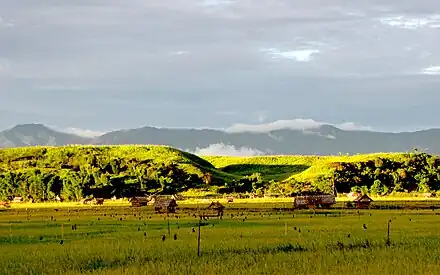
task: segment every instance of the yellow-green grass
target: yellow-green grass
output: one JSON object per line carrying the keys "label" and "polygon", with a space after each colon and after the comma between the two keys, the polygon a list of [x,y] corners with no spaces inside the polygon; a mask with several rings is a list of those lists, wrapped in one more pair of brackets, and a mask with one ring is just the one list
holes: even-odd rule
{"label": "yellow-green grass", "polygon": [[331,156],[318,156],[296,155],[286,155],[239,157],[221,156],[203,156],[202,158],[210,162],[217,168],[223,171],[243,175],[248,175],[254,173],[261,173],[264,178],[268,180],[274,179],[280,181],[294,179],[300,181],[312,181],[320,176],[327,176],[331,174],[334,168],[331,164],[339,162],[364,162],[380,158],[384,158],[397,161],[402,161],[407,154],[405,153],[375,153],[373,154],[345,155]]}
{"label": "yellow-green grass", "polygon": [[39,146],[33,147],[11,148],[0,150],[0,169],[9,170],[16,168],[28,168],[29,160],[36,161],[30,167],[35,167],[39,168],[44,167],[43,164],[49,164],[62,163],[68,161],[73,165],[81,166],[93,155],[98,157],[107,159],[118,158],[128,160],[135,160],[139,161],[150,160],[156,163],[176,163],[184,169],[191,173],[198,174],[202,174],[201,168],[211,169],[214,168],[211,164],[196,156],[168,146],[150,145],[119,145],[103,146],[71,145],[72,146],[55,147]]}
{"label": "yellow-green grass", "polygon": [[[254,208],[235,210],[226,210],[223,220],[209,219],[201,229],[201,256],[197,257],[197,227],[198,219],[193,217],[194,210],[181,210],[178,217],[154,214],[150,208],[136,209],[125,207],[98,207],[61,209],[57,211],[50,209],[14,210],[0,211],[0,274],[241,274],[437,274],[440,261],[440,247],[438,210],[361,210],[359,215],[356,210],[323,210],[316,213],[307,210],[292,212],[267,209],[263,212],[253,212],[262,208],[256,204]],[[391,246],[386,246],[387,224],[391,220]],[[77,224],[77,230],[70,229],[73,224]],[[170,226],[170,239],[168,233],[168,219]],[[367,239],[370,245],[364,249]],[[175,233],[177,240],[172,239]]]}

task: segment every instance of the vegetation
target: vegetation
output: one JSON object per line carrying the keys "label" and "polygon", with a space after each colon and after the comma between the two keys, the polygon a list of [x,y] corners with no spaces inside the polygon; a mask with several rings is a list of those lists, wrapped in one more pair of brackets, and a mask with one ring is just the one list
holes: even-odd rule
{"label": "vegetation", "polygon": [[[201,255],[197,256],[198,219],[193,217],[196,212],[196,205],[181,207],[176,216],[157,215],[150,207],[136,209],[104,206],[52,209],[9,209],[0,213],[0,274],[169,274],[171,269],[173,274],[288,274],[294,272],[300,274],[438,274],[440,242],[438,236],[438,210],[363,210],[358,214],[356,210],[330,210],[293,212],[273,210],[284,206],[275,204],[268,208],[264,205],[253,204],[227,206],[223,220],[209,219],[201,224]],[[387,225],[390,219],[390,243],[387,242]],[[168,221],[171,229],[168,234]]]}
{"label": "vegetation", "polygon": [[387,154],[383,153],[351,156],[270,156],[248,157],[201,157],[165,146],[127,146],[77,146],[55,147],[29,147],[0,150],[0,201],[10,199],[14,196],[20,196],[38,201],[52,200],[57,196],[70,201],[76,201],[89,196],[109,198],[113,196],[122,197],[150,194],[172,194],[180,192],[197,196],[197,192],[209,195],[229,193],[238,193],[273,194],[285,196],[309,193],[333,193],[335,187],[338,193],[347,193],[351,191],[361,191],[376,195],[393,195],[404,192],[411,193],[435,192],[440,190],[440,158],[420,152]]}
{"label": "vegetation", "polygon": [[153,193],[170,194],[192,188],[214,183],[221,177],[222,180],[228,177],[215,169],[210,163],[191,154],[180,151],[176,149],[163,146],[70,146],[66,147],[32,147],[0,150],[0,201],[12,196],[32,197],[36,201],[52,200],[57,195],[67,200],[77,200],[87,196],[112,197],[131,196],[146,193]]}

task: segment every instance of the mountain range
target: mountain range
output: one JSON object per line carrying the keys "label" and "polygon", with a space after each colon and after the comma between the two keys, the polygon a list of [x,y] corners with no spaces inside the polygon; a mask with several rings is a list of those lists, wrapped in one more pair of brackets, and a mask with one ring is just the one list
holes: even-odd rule
{"label": "mountain range", "polygon": [[417,148],[429,153],[440,154],[440,129],[430,129],[412,132],[391,133],[368,131],[346,131],[331,125],[322,125],[313,129],[303,130],[284,129],[271,131],[267,133],[245,132],[232,132],[210,129],[180,129],[145,127],[135,129],[112,131],[96,137],[85,137],[55,130],[42,124],[21,124],[0,132],[0,148],[31,146],[60,146],[73,144],[108,145],[133,144],[150,144],[167,145],[191,152],[203,152],[208,155],[211,149],[215,149],[213,154],[222,154],[221,148],[233,148],[237,152],[241,150],[240,154],[275,155],[303,154],[310,155],[334,155],[342,153],[354,154],[359,153],[390,152],[406,152]]}

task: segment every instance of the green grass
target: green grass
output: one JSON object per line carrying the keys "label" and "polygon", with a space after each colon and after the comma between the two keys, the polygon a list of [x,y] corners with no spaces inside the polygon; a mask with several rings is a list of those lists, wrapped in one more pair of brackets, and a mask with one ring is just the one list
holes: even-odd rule
{"label": "green grass", "polygon": [[142,161],[151,160],[155,163],[176,163],[186,171],[191,174],[202,174],[202,169],[211,170],[215,170],[211,164],[203,159],[191,154],[167,146],[147,145],[141,145],[89,146],[79,146],[47,147],[28,147],[4,149],[0,150],[0,170],[6,171],[35,168],[59,169],[62,164],[67,164],[74,167],[79,167],[90,162],[90,157],[95,156],[100,160],[105,160],[116,159]]}
{"label": "green grass", "polygon": [[[197,233],[193,233],[191,229],[196,227],[198,220],[192,216],[198,208],[208,205],[182,205],[177,217],[169,216],[171,235],[177,234],[177,240],[168,237],[167,220],[166,215],[153,214],[151,207],[136,209],[120,206],[72,207],[56,210],[52,208],[14,209],[0,212],[0,274],[171,274],[231,274],[330,274],[436,274],[440,265],[439,210],[361,210],[359,215],[356,210],[321,210],[316,213],[306,210],[297,212],[273,210],[284,205],[279,203],[267,204],[228,204],[223,220],[209,219],[201,230],[201,256],[197,257]],[[385,245],[388,219],[391,220],[391,247]],[[73,224],[77,224],[77,230],[70,229]],[[370,246],[364,248],[367,239]],[[285,235],[286,222],[289,227]],[[64,245],[59,244],[63,236]],[[167,240],[160,240],[164,234]]]}
{"label": "green grass", "polygon": [[281,156],[266,156],[244,157],[214,156],[203,156],[202,158],[208,161],[222,171],[238,175],[248,175],[254,173],[261,173],[265,180],[274,180],[281,181],[293,179],[300,181],[312,181],[320,176],[327,176],[331,174],[334,169],[332,164],[339,162],[364,162],[379,158],[384,158],[397,161],[402,161],[407,154],[403,153],[377,153],[373,154],[366,154],[347,156],[348,155],[334,156],[305,156],[301,155]]}

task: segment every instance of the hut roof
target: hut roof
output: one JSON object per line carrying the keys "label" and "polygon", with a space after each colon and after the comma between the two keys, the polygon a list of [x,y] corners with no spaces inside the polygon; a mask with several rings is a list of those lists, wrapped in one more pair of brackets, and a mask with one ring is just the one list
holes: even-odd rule
{"label": "hut roof", "polygon": [[211,203],[208,207],[208,209],[214,209],[216,210],[223,209],[226,207],[224,206],[220,203],[218,201],[216,202],[211,202]]}
{"label": "hut roof", "polygon": [[156,200],[154,203],[154,207],[159,207],[163,208],[172,207],[176,207],[177,205],[176,200],[172,199],[165,199],[161,200],[157,199]]}
{"label": "hut roof", "polygon": [[355,200],[354,198],[354,202],[370,202],[374,201],[366,194],[365,194],[358,196]]}
{"label": "hut roof", "polygon": [[347,194],[347,198],[348,197],[352,199],[354,199],[360,196],[362,194],[358,192],[351,192]]}
{"label": "hut roof", "polygon": [[148,198],[146,197],[134,197],[129,201],[133,202],[133,201],[137,202],[148,201]]}

